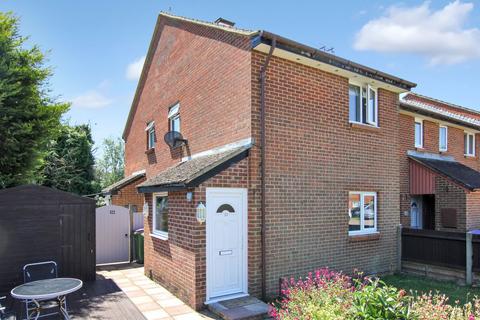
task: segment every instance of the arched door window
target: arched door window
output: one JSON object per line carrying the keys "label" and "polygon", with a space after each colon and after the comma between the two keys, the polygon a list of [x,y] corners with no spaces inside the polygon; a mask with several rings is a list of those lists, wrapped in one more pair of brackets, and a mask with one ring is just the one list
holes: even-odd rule
{"label": "arched door window", "polygon": [[235,211],[233,207],[229,204],[223,204],[219,206],[216,212],[219,214],[229,215],[227,214],[231,213],[235,213]]}

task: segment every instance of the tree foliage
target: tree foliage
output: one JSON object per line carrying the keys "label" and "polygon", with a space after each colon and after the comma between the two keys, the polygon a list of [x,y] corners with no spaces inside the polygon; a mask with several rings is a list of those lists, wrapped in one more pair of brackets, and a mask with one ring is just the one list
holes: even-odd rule
{"label": "tree foliage", "polygon": [[100,184],[102,188],[104,188],[118,181],[124,177],[124,145],[123,141],[119,138],[108,138],[103,141],[102,150],[103,148],[103,153],[101,158],[97,160],[96,169],[96,179]]}
{"label": "tree foliage", "polygon": [[71,126],[65,125],[61,128],[61,133],[56,139],[51,141],[48,146],[49,150],[45,158],[43,167],[41,173],[43,185],[82,195],[91,194],[99,191],[98,185],[94,182],[94,168],[93,143],[90,126],[86,125]]}
{"label": "tree foliage", "polygon": [[0,188],[38,181],[35,175],[39,166],[49,140],[53,138],[59,133],[61,116],[68,110],[69,104],[55,102],[49,95],[48,88],[48,80],[51,75],[51,70],[45,66],[45,59],[43,54],[37,46],[30,48],[25,47],[26,38],[19,34],[18,18],[9,13],[0,13]]}

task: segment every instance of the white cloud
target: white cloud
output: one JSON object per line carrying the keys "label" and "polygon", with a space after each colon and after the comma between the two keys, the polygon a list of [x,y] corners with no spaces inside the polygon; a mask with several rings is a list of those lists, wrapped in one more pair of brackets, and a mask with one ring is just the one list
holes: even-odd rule
{"label": "white cloud", "polygon": [[97,89],[87,91],[80,95],[71,99],[73,107],[86,108],[90,108],[92,109],[105,107],[111,104],[114,101],[103,94],[101,91],[105,82],[102,82]]}
{"label": "white cloud", "polygon": [[371,20],[363,26],[356,36],[354,48],[358,50],[368,50],[380,52],[405,53],[413,53],[425,56],[431,65],[460,63],[471,59],[480,58],[480,30],[476,28],[466,28],[465,23],[474,6],[472,3],[463,3],[457,0],[436,11],[430,8],[430,3],[426,2],[419,6],[413,7],[403,7],[393,6],[388,8],[384,16]]}
{"label": "white cloud", "polygon": [[140,77],[145,60],[146,56],[142,56],[128,65],[126,71],[126,78],[130,80],[138,80]]}

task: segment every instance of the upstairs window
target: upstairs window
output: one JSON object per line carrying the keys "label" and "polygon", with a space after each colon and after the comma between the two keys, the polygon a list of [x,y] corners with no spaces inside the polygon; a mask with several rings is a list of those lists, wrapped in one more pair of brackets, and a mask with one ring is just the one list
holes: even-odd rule
{"label": "upstairs window", "polygon": [[350,192],[349,195],[348,211],[349,217],[349,235],[362,234],[376,232],[377,228],[377,196],[375,192]]}
{"label": "upstairs window", "polygon": [[152,121],[148,123],[146,128],[145,130],[147,134],[147,150],[149,150],[155,148],[155,140],[156,140],[155,136],[155,132],[154,121]]}
{"label": "upstairs window", "polygon": [[439,129],[439,151],[447,151],[448,145],[448,130],[447,126],[440,126]]}
{"label": "upstairs window", "polygon": [[419,119],[415,119],[415,125],[414,129],[415,131],[414,135],[415,139],[415,147],[418,148],[423,148],[423,121]]}
{"label": "upstairs window", "polygon": [[378,105],[377,90],[372,87],[368,85],[363,85],[349,84],[349,118],[350,122],[366,124],[374,126],[378,126]]}
{"label": "upstairs window", "polygon": [[180,132],[180,115],[179,113],[180,109],[180,105],[181,104],[177,103],[169,109],[168,117],[169,123],[169,131],[173,131]]}
{"label": "upstairs window", "polygon": [[473,133],[469,133],[465,132],[464,135],[464,151],[466,156],[475,156],[475,136]]}

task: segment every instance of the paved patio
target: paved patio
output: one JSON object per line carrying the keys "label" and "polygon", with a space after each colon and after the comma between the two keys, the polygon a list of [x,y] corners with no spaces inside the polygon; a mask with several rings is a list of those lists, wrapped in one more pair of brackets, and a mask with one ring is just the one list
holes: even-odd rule
{"label": "paved patio", "polygon": [[127,295],[130,300],[143,314],[147,320],[185,320],[208,319],[219,319],[207,311],[199,313],[195,311],[173,295],[166,289],[148,278],[144,274],[144,268],[140,265],[131,264],[131,265],[110,266],[101,268],[96,272],[106,279],[110,279]]}
{"label": "paved patio", "polygon": [[[130,264],[114,266],[102,267],[97,269],[97,281],[85,282],[81,290],[68,295],[69,312],[72,319],[125,320],[197,320],[220,319],[208,311],[196,312],[160,285],[152,281],[143,274],[143,265]],[[20,320],[23,313],[23,305],[20,301],[12,299],[7,292],[7,307],[14,309]],[[58,315],[42,318],[46,320],[61,319]]]}

